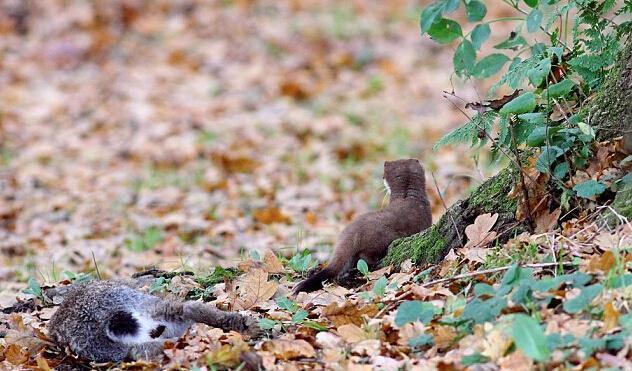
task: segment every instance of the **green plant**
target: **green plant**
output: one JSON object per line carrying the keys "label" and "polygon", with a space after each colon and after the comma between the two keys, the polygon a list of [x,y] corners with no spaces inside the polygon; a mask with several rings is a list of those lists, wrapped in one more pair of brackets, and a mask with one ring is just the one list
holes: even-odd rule
{"label": "green plant", "polygon": [[[421,32],[442,44],[458,42],[453,58],[455,75],[463,79],[488,79],[504,71],[486,95],[493,96],[499,87],[506,86],[515,92],[499,99],[468,103],[466,107],[474,110],[475,114],[462,126],[447,134],[436,143],[435,147],[460,143],[481,147],[490,141],[492,154],[497,158],[504,154],[516,165],[522,162],[524,152],[537,155],[536,167],[540,172],[550,174],[557,187],[563,191],[561,205],[566,206],[571,195],[586,198],[597,196],[605,190],[604,184],[594,180],[567,187],[564,182],[574,170],[586,168],[595,137],[595,133],[583,108],[587,97],[596,92],[606,79],[621,50],[621,38],[631,29],[632,21],[619,21],[632,14],[632,1],[596,0],[503,0],[498,2],[515,12],[515,16],[486,20],[487,10],[485,2],[478,0],[437,0],[422,11],[420,22]],[[507,39],[491,47],[495,50],[485,56],[479,55],[491,36],[493,24],[498,22],[510,22],[516,26]],[[445,17],[459,8],[464,5],[467,22],[461,24]]]}
{"label": "green plant", "polygon": [[153,248],[156,244],[163,240],[163,232],[157,227],[151,227],[146,229],[141,233],[136,233],[126,240],[125,242],[128,248],[133,251],[138,252],[149,250]]}
{"label": "green plant", "polygon": [[306,249],[301,252],[294,255],[292,257],[288,262],[288,265],[296,272],[301,273],[305,272],[317,264],[312,258],[312,256],[309,250]]}
{"label": "green plant", "polygon": [[30,277],[28,280],[27,284],[27,288],[23,290],[24,293],[33,295],[35,297],[43,301],[44,299],[42,289],[39,283],[34,277]]}

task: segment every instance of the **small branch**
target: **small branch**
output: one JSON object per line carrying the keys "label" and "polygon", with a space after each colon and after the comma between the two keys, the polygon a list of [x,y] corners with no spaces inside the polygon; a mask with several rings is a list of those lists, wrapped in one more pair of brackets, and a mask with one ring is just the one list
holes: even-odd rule
{"label": "small branch", "polygon": [[[524,177],[524,171],[519,171],[520,175],[520,179],[522,187],[523,193],[523,200],[525,207],[526,212],[527,224],[531,232],[533,231],[533,223],[534,221],[532,215],[531,216],[530,201],[528,191]],[[514,131],[513,120],[509,120],[510,131],[511,130],[512,147],[516,161],[519,162],[519,152],[517,146],[515,133]]]}
{"label": "small branch", "polygon": [[93,260],[93,264],[94,264],[97,277],[98,280],[102,280],[102,279],[98,266],[95,256],[93,251],[91,251],[92,258]]}
{"label": "small branch", "polygon": [[448,208],[443,197],[441,192],[439,188],[433,171],[431,173],[434,183],[436,189],[443,206],[451,221],[453,225],[459,240],[459,246],[462,246],[462,238],[458,228],[451,213],[448,212]]}
{"label": "small branch", "polygon": [[[438,284],[466,278],[475,277],[481,275],[485,275],[505,271],[511,268],[513,266],[504,266],[480,271],[470,272],[429,282],[421,285],[421,287],[429,287]],[[373,318],[377,318],[391,309],[400,301],[412,294],[411,290],[406,290],[394,298],[393,301],[380,310]],[[577,264],[570,262],[557,262],[553,263],[539,263],[522,265],[521,267],[532,268],[545,268],[555,266],[576,266]]]}

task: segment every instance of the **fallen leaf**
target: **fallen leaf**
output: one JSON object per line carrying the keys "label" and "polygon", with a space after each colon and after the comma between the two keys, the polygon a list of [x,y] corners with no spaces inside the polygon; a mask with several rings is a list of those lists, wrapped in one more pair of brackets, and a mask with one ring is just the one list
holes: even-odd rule
{"label": "fallen leaf", "polygon": [[259,209],[253,212],[253,216],[256,221],[263,224],[284,223],[290,223],[290,218],[284,214],[282,212],[278,207],[271,207],[267,208]]}
{"label": "fallen leaf", "polygon": [[316,355],[314,348],[306,341],[301,339],[288,340],[284,339],[276,339],[263,343],[262,348],[264,350],[273,353],[277,358],[285,361],[303,357],[310,358]]}
{"label": "fallen leaf", "polygon": [[552,231],[555,227],[559,218],[562,210],[558,207],[555,211],[550,212],[546,209],[537,214],[535,218],[536,227],[535,229],[535,233],[544,233]]}
{"label": "fallen leaf", "polygon": [[520,349],[517,349],[505,357],[498,359],[498,364],[501,370],[512,371],[528,371],[532,370],[534,365],[532,360],[523,353]]}
{"label": "fallen leaf", "polygon": [[4,353],[5,359],[9,362],[14,365],[21,365],[27,362],[29,357],[29,353],[28,350],[22,347],[17,344],[9,344],[6,349]]}
{"label": "fallen leaf", "polygon": [[[490,251],[490,249],[484,248],[465,248],[462,252],[465,259],[474,262],[485,263],[486,258]],[[495,232],[492,232],[494,236],[495,238]]]}
{"label": "fallen leaf", "polygon": [[269,273],[281,273],[285,271],[283,265],[273,251],[269,249],[266,249],[263,258],[264,269]]}
{"label": "fallen leaf", "polygon": [[337,332],[343,340],[344,340],[348,343],[355,343],[367,339],[366,332],[359,327],[354,324],[346,324],[337,327]]}
{"label": "fallen leaf", "polygon": [[603,331],[607,333],[611,330],[617,327],[619,323],[620,312],[616,309],[611,300],[609,302],[605,304],[604,309],[603,327]]}
{"label": "fallen leaf", "polygon": [[616,264],[616,259],[614,255],[611,250],[606,250],[602,255],[595,254],[591,257],[588,263],[586,270],[588,272],[601,272],[605,273],[609,272],[612,267]]}
{"label": "fallen leaf", "polygon": [[333,322],[336,327],[339,327],[346,324],[354,324],[358,326],[362,325],[364,321],[363,316],[365,315],[371,317],[378,313],[378,307],[374,304],[360,306],[347,301],[341,305],[335,302],[328,305],[323,310],[322,314],[331,321]]}
{"label": "fallen leaf", "polygon": [[262,269],[255,269],[238,278],[237,284],[238,296],[235,302],[235,309],[239,310],[250,309],[260,305],[273,297],[276,292],[278,287],[278,283],[273,281],[268,281],[268,273]]}
{"label": "fallen leaf", "polygon": [[468,241],[464,247],[464,248],[468,248],[480,246],[484,246],[492,241],[496,236],[496,232],[491,231],[498,218],[498,213],[492,214],[488,213],[486,214],[482,214],[476,217],[474,223],[466,227],[465,231]]}

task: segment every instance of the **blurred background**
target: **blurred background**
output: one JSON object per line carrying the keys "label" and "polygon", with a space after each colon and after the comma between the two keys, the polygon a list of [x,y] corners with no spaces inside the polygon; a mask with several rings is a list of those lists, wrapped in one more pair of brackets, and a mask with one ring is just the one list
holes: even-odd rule
{"label": "blurred background", "polygon": [[479,99],[470,83],[452,81],[452,47],[442,47],[419,34],[418,18],[425,1],[161,1],[5,0],[0,3],[0,280],[4,293],[22,287],[30,275],[43,282],[65,279],[64,272],[91,272],[97,263],[102,277],[124,276],[144,267],[206,271],[214,265],[232,266],[246,255],[269,248],[287,257],[307,247],[320,259],[328,255],[338,233],[356,214],[381,207],[388,200],[382,182],[383,161],[406,157],[419,158],[424,165],[435,220],[445,210],[437,188],[448,206],[495,171],[468,148],[431,149],[436,139],[467,120],[441,93],[454,89],[467,101]]}

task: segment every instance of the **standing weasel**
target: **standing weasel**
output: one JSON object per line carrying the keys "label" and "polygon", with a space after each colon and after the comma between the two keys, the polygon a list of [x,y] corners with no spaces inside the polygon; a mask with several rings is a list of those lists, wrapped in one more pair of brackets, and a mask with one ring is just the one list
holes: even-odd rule
{"label": "standing weasel", "polygon": [[202,323],[228,330],[256,332],[256,321],[252,318],[236,313],[225,312],[200,302],[190,301],[182,302],[170,301],[138,291],[123,282],[111,281],[91,281],[70,289],[62,304],[54,314],[49,323],[49,332],[53,340],[61,346],[68,346],[75,354],[90,360],[100,362],[114,362],[126,359],[153,358],[162,354],[164,341],[177,339],[194,323]]}
{"label": "standing weasel", "polygon": [[326,267],[298,284],[294,290],[295,294],[302,291],[310,292],[321,288],[324,280],[338,277],[355,267],[359,259],[365,260],[370,267],[375,267],[386,254],[390,243],[396,239],[412,235],[422,231],[432,225],[430,207],[425,188],[425,175],[422,167],[417,159],[403,159],[390,162],[386,161],[384,165],[384,181],[390,192],[390,204],[381,210],[362,214],[344,229],[335,248],[333,256]]}

